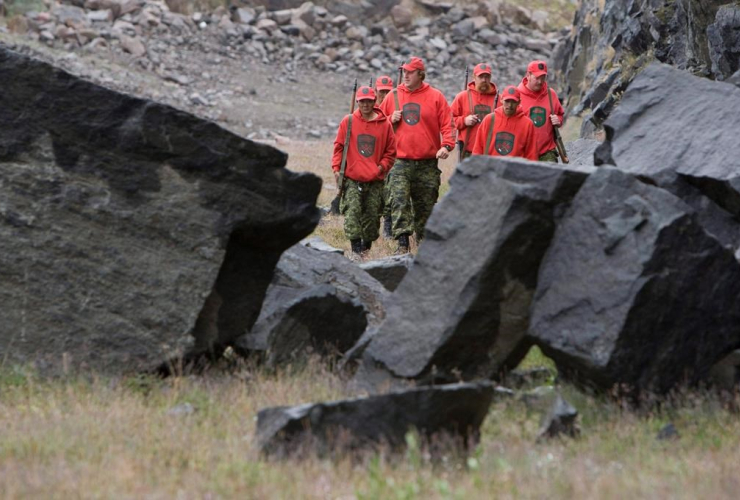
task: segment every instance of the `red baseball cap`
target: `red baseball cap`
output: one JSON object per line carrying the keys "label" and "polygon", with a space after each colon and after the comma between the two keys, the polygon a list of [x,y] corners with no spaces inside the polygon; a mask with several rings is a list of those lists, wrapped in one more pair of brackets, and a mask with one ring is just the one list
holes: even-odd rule
{"label": "red baseball cap", "polygon": [[530,62],[527,68],[527,72],[532,73],[536,78],[542,75],[546,75],[548,73],[547,66],[547,62],[539,60],[534,61]]}
{"label": "red baseball cap", "polygon": [[418,70],[425,71],[424,63],[421,58],[416,57],[412,57],[409,61],[402,66],[402,69],[408,71]]}
{"label": "red baseball cap", "polygon": [[511,100],[520,101],[520,93],[517,88],[517,87],[513,85],[508,85],[510,86],[505,87],[501,95],[501,99],[505,101],[506,100]]}
{"label": "red baseball cap", "polygon": [[375,86],[377,90],[393,90],[393,80],[388,76],[384,75],[377,78]]}
{"label": "red baseball cap", "polygon": [[369,86],[362,86],[357,90],[356,95],[356,101],[364,100],[368,100],[369,99],[375,101],[376,97],[375,91]]}
{"label": "red baseball cap", "polygon": [[478,76],[482,74],[487,74],[491,75],[492,73],[492,69],[490,65],[486,63],[481,63],[477,65],[476,65],[474,69],[474,76]]}

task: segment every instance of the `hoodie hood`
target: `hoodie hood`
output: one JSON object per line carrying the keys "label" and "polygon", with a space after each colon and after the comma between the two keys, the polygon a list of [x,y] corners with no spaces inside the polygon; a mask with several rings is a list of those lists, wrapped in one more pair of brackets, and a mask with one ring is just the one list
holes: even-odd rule
{"label": "hoodie hood", "polygon": [[496,86],[493,82],[491,82],[490,87],[491,87],[488,92],[479,92],[475,87],[475,82],[473,81],[468,83],[468,87],[467,88],[473,92],[475,92],[482,95],[490,95],[497,94],[498,90]]}
{"label": "hoodie hood", "polygon": [[422,82],[422,85],[417,89],[413,91],[409,90],[404,83],[400,84],[397,88],[400,90],[398,91],[404,92],[410,94],[419,94],[423,93],[427,91],[431,88],[429,84],[425,82]]}
{"label": "hoodie hood", "polygon": [[527,85],[528,83],[528,78],[525,76],[522,81],[518,87],[518,90],[523,94],[533,99],[538,100],[542,96],[547,96],[548,88],[547,82],[544,82],[542,90],[538,92],[534,92],[529,89]]}
{"label": "hoodie hood", "polygon": [[374,106],[373,110],[376,114],[375,118],[371,120],[366,120],[363,118],[359,108],[355,109],[352,115],[356,118],[369,123],[383,121],[388,118],[378,106]]}

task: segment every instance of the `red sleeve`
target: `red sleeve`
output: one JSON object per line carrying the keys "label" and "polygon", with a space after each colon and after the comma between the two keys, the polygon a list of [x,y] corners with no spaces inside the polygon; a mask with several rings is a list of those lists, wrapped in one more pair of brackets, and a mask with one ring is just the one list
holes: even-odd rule
{"label": "red sleeve", "polygon": [[334,147],[332,159],[332,171],[339,172],[340,170],[342,155],[344,148],[344,144],[347,130],[348,114],[340,123],[334,143]]}
{"label": "red sleeve", "polygon": [[535,134],[535,130],[534,125],[530,120],[526,120],[526,126],[525,141],[524,158],[535,161],[538,161],[539,157],[538,150],[538,145],[537,140]]}
{"label": "red sleeve", "polygon": [[442,95],[440,91],[438,99],[438,116],[440,131],[442,138],[442,146],[449,146],[454,149],[455,143],[455,137],[453,134],[453,123],[451,109],[443,95]]}
{"label": "red sleeve", "polygon": [[395,160],[397,153],[395,137],[395,134],[392,129],[392,126],[388,123],[386,134],[386,148],[380,163],[383,168],[385,175],[389,172]]}
{"label": "red sleeve", "polygon": [[488,154],[488,152],[484,152],[486,138],[491,121],[491,114],[488,114],[483,120],[477,130],[474,147],[472,153],[473,155],[477,155]]}
{"label": "red sleeve", "polygon": [[460,131],[464,130],[466,126],[464,122],[465,116],[466,115],[464,107],[464,97],[467,91],[463,91],[457,95],[453,101],[451,108],[455,128]]}

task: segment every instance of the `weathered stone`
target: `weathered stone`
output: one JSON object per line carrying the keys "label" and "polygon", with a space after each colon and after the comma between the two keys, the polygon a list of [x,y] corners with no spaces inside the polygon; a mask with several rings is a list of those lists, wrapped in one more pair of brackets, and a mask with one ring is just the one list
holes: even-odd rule
{"label": "weathered stone", "polygon": [[138,38],[122,35],[120,38],[122,48],[127,52],[131,54],[135,57],[141,57],[145,55],[147,51],[145,45]]}
{"label": "weathered stone", "polygon": [[715,22],[707,27],[707,33],[710,59],[712,63],[712,74],[721,81],[740,69],[740,5],[722,5],[717,12]]}
{"label": "weathered stone", "polygon": [[711,366],[740,343],[740,266],[731,252],[706,233],[692,208],[665,190],[639,182],[633,176],[606,166],[592,174],[582,187],[556,231],[553,240],[541,265],[530,325],[530,336],[557,365],[560,376],[580,384],[603,390],[625,389],[636,395],[644,391],[664,393],[682,383],[696,383],[706,376]]}
{"label": "weathered stone", "polygon": [[413,19],[413,14],[410,9],[404,6],[400,5],[395,5],[391,10],[391,16],[395,26],[398,28],[403,28],[408,27],[411,23]]}
{"label": "weathered stone", "polygon": [[109,9],[102,10],[90,11],[86,13],[86,17],[88,21],[93,22],[113,22],[113,12]]}
{"label": "weathered stone", "polygon": [[36,364],[42,371],[86,367],[117,373],[152,369],[175,356],[221,351],[256,320],[274,268],[283,250],[311,232],[320,218],[315,203],[321,181],[312,175],[297,175],[283,169],[287,156],[270,147],[245,140],[211,123],[165,105],[128,96],[87,82],[42,62],[0,47],[0,73],[5,77],[0,95],[0,320],[0,357],[10,363]]}
{"label": "weathered stone", "polygon": [[493,398],[493,386],[489,383],[457,384],[414,389],[365,398],[288,407],[266,408],[258,413],[256,436],[259,447],[263,453],[279,457],[317,453],[321,455],[340,453],[365,448],[384,446],[397,451],[405,447],[407,432],[417,430],[424,440],[433,444],[448,441],[451,445],[466,448],[478,441],[480,428]]}
{"label": "weathered stone", "polygon": [[247,7],[240,7],[235,10],[233,16],[233,21],[237,23],[244,24],[252,24],[256,18],[256,12],[253,8]]}
{"label": "weathered stone", "polygon": [[426,237],[419,249],[414,265],[388,301],[385,320],[365,351],[358,381],[363,386],[367,374],[379,369],[391,377],[415,379],[427,383],[437,380],[489,378],[503,368],[513,368],[527,351],[528,345],[523,341],[527,330],[530,303],[537,280],[537,269],[555,229],[556,215],[571,199],[591,169],[584,167],[562,167],[556,165],[478,156],[461,163],[450,181],[450,191],[435,208],[426,228]]}
{"label": "weathered stone", "polygon": [[260,20],[256,23],[256,28],[265,31],[272,33],[278,30],[278,24],[274,20],[265,18]]}
{"label": "weathered stone", "polygon": [[461,21],[452,26],[452,33],[453,37],[462,39],[466,39],[471,37],[475,30],[475,24],[472,19],[468,18]]}
{"label": "weathered stone", "polygon": [[368,324],[376,327],[384,317],[384,302],[388,293],[379,282],[341,255],[314,249],[303,245],[296,245],[285,252],[276,266],[273,279],[267,291],[259,317],[251,330],[236,343],[241,352],[270,350],[269,357],[275,364],[293,358],[298,350],[312,344],[319,349],[329,340],[340,353],[348,350],[361,336]]}
{"label": "weathered stone", "polygon": [[368,261],[360,264],[360,268],[365,271],[380,282],[384,287],[390,291],[394,291],[396,289],[411,267],[414,260],[410,254],[404,254],[406,255],[394,256]]}
{"label": "weathered stone", "polygon": [[579,139],[565,144],[565,149],[571,165],[594,165],[594,153],[600,142],[590,139]]}
{"label": "weathered stone", "polygon": [[579,436],[580,430],[577,424],[578,411],[558,393],[554,402],[548,413],[543,418],[538,435],[538,441],[562,436],[575,437]]}
{"label": "weathered stone", "polygon": [[280,10],[272,12],[272,19],[280,26],[289,24],[293,16],[293,12],[292,9],[283,9],[285,10]]}
{"label": "weathered stone", "polygon": [[70,26],[77,25],[83,25],[87,23],[87,17],[84,9],[70,5],[57,5],[52,10],[52,14],[58,23]]}

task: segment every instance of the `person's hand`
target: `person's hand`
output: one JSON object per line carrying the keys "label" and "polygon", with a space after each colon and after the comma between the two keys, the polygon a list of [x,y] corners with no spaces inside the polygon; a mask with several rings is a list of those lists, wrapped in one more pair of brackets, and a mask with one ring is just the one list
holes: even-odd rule
{"label": "person's hand", "polygon": [[464,122],[465,126],[471,127],[478,123],[481,120],[479,120],[477,115],[473,114],[465,117]]}
{"label": "person's hand", "polygon": [[551,115],[550,116],[552,125],[557,127],[561,126],[562,123],[560,119],[557,115],[553,114]]}
{"label": "person's hand", "polygon": [[401,120],[402,114],[403,113],[399,110],[397,110],[393,112],[391,116],[391,122],[393,123],[397,123]]}
{"label": "person's hand", "polygon": [[337,186],[338,188],[339,186],[339,181],[340,173],[338,171],[334,171],[335,182]]}
{"label": "person's hand", "polygon": [[383,174],[384,173],[384,169],[383,169],[382,165],[377,165],[377,167],[379,171],[379,173]]}
{"label": "person's hand", "polygon": [[445,147],[441,147],[436,154],[436,158],[439,159],[446,159],[448,158],[450,153],[449,152]]}

